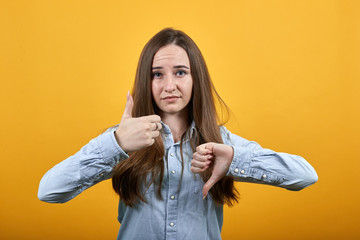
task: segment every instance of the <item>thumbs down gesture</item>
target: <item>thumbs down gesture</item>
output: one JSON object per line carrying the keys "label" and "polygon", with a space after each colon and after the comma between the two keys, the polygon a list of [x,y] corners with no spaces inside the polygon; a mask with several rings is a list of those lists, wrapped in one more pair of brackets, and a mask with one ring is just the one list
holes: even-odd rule
{"label": "thumbs down gesture", "polygon": [[234,151],[232,147],[224,144],[214,143],[211,142],[200,145],[196,148],[196,152],[193,154],[193,158],[191,162],[191,171],[194,173],[201,173],[205,171],[212,163],[212,174],[208,181],[204,185],[202,192],[205,199],[210,189],[220,180],[225,176],[229,168],[233,158]]}

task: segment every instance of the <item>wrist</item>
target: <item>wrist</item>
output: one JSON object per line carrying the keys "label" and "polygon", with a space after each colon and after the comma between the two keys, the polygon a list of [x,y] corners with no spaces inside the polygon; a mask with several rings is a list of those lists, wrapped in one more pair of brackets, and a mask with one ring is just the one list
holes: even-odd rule
{"label": "wrist", "polygon": [[128,153],[128,151],[124,148],[123,147],[121,144],[120,139],[117,133],[117,131],[114,131],[114,135],[117,143],[122,150],[126,153]]}
{"label": "wrist", "polygon": [[228,166],[230,167],[231,164],[234,157],[234,150],[233,146],[226,145],[228,149],[227,152],[227,158],[226,156]]}

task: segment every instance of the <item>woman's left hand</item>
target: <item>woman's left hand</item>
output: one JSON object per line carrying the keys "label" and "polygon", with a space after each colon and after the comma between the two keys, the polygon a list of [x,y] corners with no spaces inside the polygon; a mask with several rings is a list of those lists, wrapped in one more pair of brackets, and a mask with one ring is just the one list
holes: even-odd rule
{"label": "woman's left hand", "polygon": [[225,176],[229,168],[232,161],[234,152],[232,147],[224,144],[214,143],[211,142],[200,145],[196,148],[196,152],[193,154],[193,158],[191,162],[191,171],[194,173],[200,173],[205,171],[209,167],[212,162],[213,164],[212,175],[208,181],[204,185],[202,193],[204,198],[207,196],[208,192],[214,184]]}

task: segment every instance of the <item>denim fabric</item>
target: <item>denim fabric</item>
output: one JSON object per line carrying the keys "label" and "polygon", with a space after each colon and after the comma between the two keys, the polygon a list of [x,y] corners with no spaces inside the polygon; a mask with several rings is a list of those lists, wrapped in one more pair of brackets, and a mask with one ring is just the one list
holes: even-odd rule
{"label": "denim fabric", "polygon": [[[138,202],[132,207],[127,207],[120,199],[118,211],[118,219],[121,224],[117,239],[152,239],[156,240],[165,239],[187,239],[206,240],[221,239],[220,235],[223,222],[223,206],[217,205],[213,202],[210,193],[203,201],[202,190],[204,183],[199,174],[195,174],[190,171],[190,164],[193,153],[188,140],[184,140],[183,151],[184,168],[180,191],[179,186],[182,167],[179,142],[174,143],[172,134],[168,126],[163,123],[162,137],[165,149],[164,163],[165,169],[163,182],[161,187],[162,199],[156,197],[156,186],[151,185],[144,195],[149,203]],[[61,203],[69,201],[86,189],[101,181],[111,178],[113,167],[122,160],[129,157],[118,145],[114,135],[117,125],[92,140],[76,153],[52,168],[44,175],[40,183],[38,195],[40,200],[52,203]],[[230,132],[222,125],[221,133],[224,144],[232,146],[234,150],[234,157],[227,173],[228,176],[233,176],[236,181],[271,185],[293,190],[300,190],[316,182],[318,178],[314,168],[300,156],[277,152],[263,148],[254,141],[249,141]],[[190,132],[194,130],[194,124],[191,124]]]}

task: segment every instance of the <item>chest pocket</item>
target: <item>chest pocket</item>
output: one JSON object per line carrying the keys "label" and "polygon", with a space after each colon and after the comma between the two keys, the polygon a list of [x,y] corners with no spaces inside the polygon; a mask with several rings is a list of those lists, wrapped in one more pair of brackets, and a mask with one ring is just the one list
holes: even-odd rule
{"label": "chest pocket", "polygon": [[193,194],[197,194],[202,195],[202,189],[204,185],[203,181],[202,180],[200,175],[199,174],[195,174],[193,177],[193,180],[191,186],[191,190]]}
{"label": "chest pocket", "polygon": [[[201,195],[201,199],[203,197],[202,190],[203,192],[204,183],[202,177],[198,174],[196,174],[196,176],[193,182],[192,190],[195,195]],[[209,200],[211,200],[211,199],[209,192],[206,198]]]}
{"label": "chest pocket", "polygon": [[190,188],[187,195],[189,199],[188,198],[190,204],[188,204],[186,208],[194,213],[199,213],[203,214],[206,209],[206,207],[211,199],[210,195],[208,193],[208,196],[203,200],[202,190],[203,190],[204,183],[200,174],[192,174],[191,179]]}

